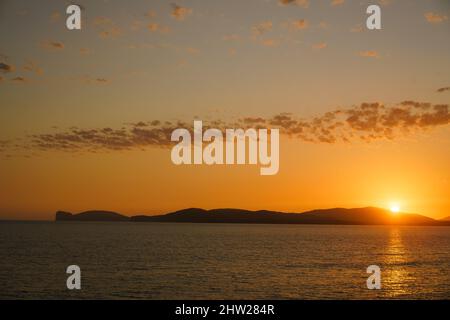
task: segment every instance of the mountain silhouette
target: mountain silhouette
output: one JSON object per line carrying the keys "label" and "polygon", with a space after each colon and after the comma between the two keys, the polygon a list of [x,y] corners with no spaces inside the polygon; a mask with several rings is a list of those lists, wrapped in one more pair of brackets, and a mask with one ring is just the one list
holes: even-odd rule
{"label": "mountain silhouette", "polygon": [[58,221],[129,221],[130,218],[115,212],[107,211],[95,210],[90,211],[86,211],[81,213],[76,214],[68,213],[70,212],[58,211],[56,213],[55,220]]}
{"label": "mountain silhouette", "polygon": [[289,213],[264,210],[254,211],[239,209],[216,209],[208,210],[197,208],[190,208],[177,211],[166,214],[153,216],[139,215],[129,217],[115,212],[105,211],[88,211],[76,214],[62,211],[57,211],[55,221],[119,221],[142,222],[168,222],[191,223],[239,223],[274,224],[321,224],[346,225],[450,225],[450,221],[437,220],[417,214],[401,213],[394,215],[389,211],[384,209],[373,207],[347,209],[345,208],[338,208],[314,210],[301,213]]}

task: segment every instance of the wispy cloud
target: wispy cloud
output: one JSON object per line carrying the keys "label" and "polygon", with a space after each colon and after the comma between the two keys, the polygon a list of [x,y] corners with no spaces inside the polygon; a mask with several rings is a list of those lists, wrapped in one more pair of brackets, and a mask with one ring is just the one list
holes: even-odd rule
{"label": "wispy cloud", "polygon": [[110,80],[106,78],[102,77],[94,77],[85,75],[81,77],[81,81],[86,84],[100,84],[102,85],[110,83]]}
{"label": "wispy cloud", "polygon": [[172,9],[171,16],[177,20],[181,21],[185,19],[188,16],[192,14],[193,10],[189,8],[183,7],[174,3],[172,5]]}
{"label": "wispy cloud", "polygon": [[106,30],[100,32],[99,35],[100,37],[105,39],[110,38],[115,38],[119,37],[122,33],[121,29],[117,27],[112,27],[111,29],[106,31]]}
{"label": "wispy cloud", "polygon": [[13,78],[10,80],[14,83],[25,83],[29,81],[24,77],[20,76],[19,76]]}
{"label": "wispy cloud", "polygon": [[363,51],[359,52],[359,56],[363,57],[374,58],[379,58],[379,53],[376,51],[370,50],[368,51]]}
{"label": "wispy cloud", "polygon": [[279,4],[282,5],[295,5],[299,6],[303,8],[308,8],[309,6],[309,0],[279,0]]}
{"label": "wispy cloud", "polygon": [[104,39],[111,38],[116,38],[122,35],[123,33],[122,29],[116,25],[114,21],[109,18],[105,17],[96,17],[94,20],[93,24],[94,26],[98,31],[99,36]]}
{"label": "wispy cloud", "polygon": [[450,91],[450,86],[448,87],[444,87],[437,89],[437,92],[440,93],[447,91]]}
{"label": "wispy cloud", "polygon": [[41,42],[41,47],[48,50],[52,50],[56,51],[63,50],[65,46],[64,45],[62,42],[58,41],[43,41],[45,42]]}
{"label": "wispy cloud", "polygon": [[5,152],[9,150],[10,144],[9,146],[10,142],[7,140],[0,140],[0,153],[1,153]]}
{"label": "wispy cloud", "polygon": [[448,20],[448,17],[445,15],[437,13],[430,12],[426,12],[428,13],[425,13],[425,17],[428,22],[434,24],[438,24]]}
{"label": "wispy cloud", "polygon": [[24,70],[22,71],[34,73],[37,75],[41,75],[45,72],[43,70],[36,62],[32,61],[26,61],[26,62],[22,68]]}
{"label": "wispy cloud", "polygon": [[170,32],[170,28],[166,26],[163,26],[157,23],[150,23],[147,25],[147,29],[152,32],[168,33]]}
{"label": "wispy cloud", "polygon": [[[450,124],[449,104],[433,104],[426,102],[404,101],[397,104],[389,106],[377,102],[373,103],[365,103],[346,109],[337,109],[309,119],[302,119],[290,113],[280,113],[270,117],[244,117],[228,123],[218,119],[209,121],[204,123],[204,130],[211,128],[217,128],[223,130],[227,128],[278,128],[285,136],[305,142],[318,143],[337,143],[368,142],[385,139],[390,140],[439,126],[444,126]],[[84,152],[96,152],[141,149],[148,147],[161,147],[166,148],[173,145],[170,139],[172,132],[178,128],[192,128],[192,122],[179,120],[174,121],[152,120],[127,124],[119,128],[106,127],[102,128],[81,129],[76,127],[65,130],[56,129],[56,132],[36,134],[27,137],[26,150]]]}
{"label": "wispy cloud", "polygon": [[314,49],[323,49],[327,48],[327,43],[323,42],[315,44],[312,45],[313,50]]}
{"label": "wispy cloud", "polygon": [[89,48],[83,47],[82,49],[81,47],[79,51],[81,55],[88,55],[92,52],[91,51]]}
{"label": "wispy cloud", "polygon": [[382,6],[387,6],[391,4],[391,0],[379,0],[378,3]]}
{"label": "wispy cloud", "polygon": [[301,19],[290,22],[290,26],[291,26],[293,30],[302,30],[308,28],[309,24],[310,23],[306,20],[304,19]]}
{"label": "wispy cloud", "polygon": [[273,25],[272,21],[265,21],[257,24],[252,27],[252,31],[253,35],[258,36],[266,33],[271,31],[273,27]]}
{"label": "wispy cloud", "polygon": [[87,151],[94,152],[100,150],[126,150],[151,146],[165,147],[170,145],[170,135],[178,126],[169,122],[161,123],[159,121],[145,122],[140,122],[129,125],[125,128],[115,129],[107,127],[99,129],[83,129],[73,128],[68,131],[55,133],[34,135],[30,137],[30,143],[32,147],[41,150],[78,151]]}
{"label": "wispy cloud", "polygon": [[10,73],[15,71],[15,69],[14,65],[9,64],[4,62],[0,62],[0,72],[3,73]]}
{"label": "wispy cloud", "polygon": [[266,47],[275,47],[279,45],[279,42],[277,40],[273,39],[265,39],[260,41],[260,44]]}
{"label": "wispy cloud", "polygon": [[406,134],[411,134],[416,131],[441,125],[447,125],[450,121],[449,106],[445,104],[432,105],[431,103],[426,103],[411,101],[405,101],[393,106],[386,106],[381,103],[363,103],[350,109],[340,109],[326,113],[320,116],[307,121],[297,119],[290,114],[281,114],[269,120],[270,124],[278,126],[282,128],[284,133],[290,136],[298,138],[305,141],[333,143],[341,141],[350,142],[357,140],[368,142],[383,139],[393,139]]}
{"label": "wispy cloud", "polygon": [[343,5],[345,2],[345,0],[332,0],[331,2],[331,6],[336,6]]}

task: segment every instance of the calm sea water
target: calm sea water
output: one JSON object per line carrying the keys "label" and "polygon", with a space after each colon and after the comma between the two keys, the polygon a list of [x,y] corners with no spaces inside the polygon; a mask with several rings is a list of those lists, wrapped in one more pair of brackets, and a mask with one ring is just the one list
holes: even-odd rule
{"label": "calm sea water", "polygon": [[[0,298],[52,299],[63,298],[90,299],[94,298],[123,299],[364,299],[390,298],[403,299],[450,299],[450,227],[325,226],[297,225],[182,224],[146,223],[99,223],[81,222],[65,223],[43,222],[1,222],[0,227]],[[79,292],[66,290],[66,267],[72,264],[80,265],[82,272],[82,288]],[[368,290],[366,286],[366,267],[373,264],[380,266],[382,271],[382,290]]]}

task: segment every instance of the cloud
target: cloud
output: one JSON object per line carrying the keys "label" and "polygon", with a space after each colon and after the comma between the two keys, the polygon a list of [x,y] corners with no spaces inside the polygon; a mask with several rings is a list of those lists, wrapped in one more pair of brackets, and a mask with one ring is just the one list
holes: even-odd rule
{"label": "cloud", "polygon": [[192,14],[193,10],[192,9],[180,6],[174,3],[172,5],[172,9],[171,16],[177,20],[181,21],[185,19],[188,15]]}
{"label": "cloud", "polygon": [[449,105],[440,104],[434,105],[430,103],[424,103],[412,101],[405,101],[393,106],[386,106],[380,103],[363,103],[350,109],[339,109],[314,118],[307,121],[295,119],[291,114],[282,114],[275,117],[270,121],[271,124],[276,125],[282,128],[284,133],[290,136],[298,138],[302,140],[319,143],[322,142],[331,143],[340,142],[349,142],[357,140],[368,142],[383,139],[393,139],[406,134],[411,134],[417,131],[442,125],[446,125],[450,123]]}
{"label": "cloud", "polygon": [[0,62],[0,72],[3,73],[10,73],[15,71],[15,67],[13,65],[5,63],[6,62]]}
{"label": "cloud", "polygon": [[429,13],[425,13],[425,17],[428,22],[434,24],[438,24],[448,20],[448,16],[444,15],[438,13],[428,12]]}
{"label": "cloud", "polygon": [[148,30],[149,30],[153,32],[155,32],[159,30],[159,24],[155,23],[151,23],[147,25]]}
{"label": "cloud", "polygon": [[160,24],[156,23],[151,23],[147,25],[147,29],[152,32],[170,33],[170,28],[166,26],[161,26]]}
{"label": "cloud", "polygon": [[9,143],[11,143],[7,140],[0,140],[0,153],[2,153],[8,150],[9,146]]}
{"label": "cloud", "polygon": [[359,56],[363,57],[374,58],[378,58],[379,56],[378,52],[376,51],[368,50],[370,51],[363,51],[359,52]]}
{"label": "cloud", "polygon": [[299,6],[303,8],[308,8],[309,6],[309,0],[279,0],[279,4],[284,6],[287,5],[291,5],[291,4]]}
{"label": "cloud", "polygon": [[345,2],[345,0],[332,0],[331,4],[332,6],[336,6],[343,5]]}
{"label": "cloud", "polygon": [[391,1],[392,0],[380,0],[377,2],[379,2],[381,6],[386,6],[390,5]]}
{"label": "cloud", "polygon": [[116,38],[122,35],[123,33],[122,29],[117,26],[110,18],[104,17],[100,16],[102,17],[96,17],[94,20],[93,24],[94,26],[98,31],[99,36],[104,39],[111,38]]}
{"label": "cloud", "polygon": [[302,30],[308,28],[309,24],[309,22],[307,20],[303,19],[298,19],[300,20],[296,20],[290,23],[291,27],[295,30]]}
{"label": "cloud", "polygon": [[271,31],[273,26],[273,25],[272,21],[264,21],[253,26],[252,29],[253,34],[257,36],[264,34]]}
{"label": "cloud", "polygon": [[[204,122],[204,130],[211,128],[217,128],[223,131],[227,128],[279,128],[281,134],[299,141],[315,143],[341,143],[370,142],[380,140],[391,140],[440,126],[444,126],[450,124],[449,104],[433,104],[426,102],[404,101],[397,104],[388,106],[378,102],[365,103],[345,109],[338,109],[307,119],[302,119],[290,113],[280,113],[270,117],[245,117],[227,123],[219,119]],[[29,150],[81,152],[98,152],[128,150],[140,150],[150,147],[158,147],[167,148],[173,145],[170,139],[172,132],[178,128],[186,128],[192,130],[192,121],[187,121],[178,120],[174,121],[152,120],[126,124],[118,129],[109,127],[82,129],[75,127],[50,133],[35,134],[27,137],[25,148]]]}
{"label": "cloud", "polygon": [[65,46],[64,45],[62,42],[56,41],[44,41],[46,42],[42,42],[41,45],[44,48],[50,50],[63,50]]}
{"label": "cloud", "polygon": [[107,127],[99,129],[83,129],[73,128],[68,131],[48,134],[43,134],[33,135],[29,137],[31,146],[36,149],[41,150],[72,151],[86,151],[94,152],[98,150],[128,150],[150,146],[166,147],[170,145],[170,135],[177,127],[186,124],[173,124],[169,122],[164,124],[155,121],[149,122],[141,122],[129,125],[125,128],[115,129]]}
{"label": "cloud", "polygon": [[27,72],[31,72],[36,74],[38,75],[42,75],[44,72],[42,68],[35,62],[31,61],[27,61],[23,67],[22,66],[23,71]]}
{"label": "cloud", "polygon": [[242,119],[241,118],[242,123],[246,124],[250,124],[252,125],[257,124],[266,123],[266,119],[265,119],[261,117],[246,117]]}
{"label": "cloud", "polygon": [[111,19],[103,16],[99,16],[95,18],[93,23],[95,27],[96,26],[100,26],[109,25],[113,24],[113,23]]}
{"label": "cloud", "polygon": [[323,42],[321,43],[313,44],[312,47],[314,49],[323,49],[327,48],[327,43]]}
{"label": "cloud", "polygon": [[111,38],[115,38],[119,37],[122,33],[121,29],[117,27],[112,27],[112,28],[108,30],[104,30],[99,33],[99,36],[104,39]]}
{"label": "cloud", "polygon": [[446,91],[450,91],[450,87],[443,87],[436,90],[438,91],[436,92],[441,93]]}
{"label": "cloud", "polygon": [[81,55],[87,55],[91,53],[91,50],[88,48],[87,48],[83,47],[85,48],[80,48],[79,52],[80,52]]}
{"label": "cloud", "polygon": [[12,82],[17,83],[26,83],[28,80],[26,78],[19,76],[17,77],[15,77],[11,79]]}
{"label": "cloud", "polygon": [[86,84],[107,84],[111,81],[110,80],[102,77],[96,77],[86,76],[82,76],[81,79],[82,82]]}
{"label": "cloud", "polygon": [[265,39],[261,41],[260,44],[266,47],[274,47],[278,46],[279,42],[274,39]]}

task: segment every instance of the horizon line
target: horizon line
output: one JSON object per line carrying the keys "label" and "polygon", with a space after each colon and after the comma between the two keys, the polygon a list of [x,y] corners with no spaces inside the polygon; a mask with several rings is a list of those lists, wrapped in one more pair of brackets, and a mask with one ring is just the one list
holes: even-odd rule
{"label": "horizon line", "polygon": [[[73,215],[89,212],[97,211],[110,212],[122,215],[129,218],[139,216],[159,216],[177,212],[185,210],[194,209],[209,211],[216,210],[239,210],[252,212],[267,211],[279,213],[292,214],[302,214],[313,211],[327,210],[338,209],[363,209],[372,208],[384,210],[390,213],[390,209],[382,207],[367,205],[369,206],[351,207],[330,207],[310,209],[301,211],[284,211],[264,209],[255,209],[257,210],[238,208],[234,207],[219,207],[207,209],[200,207],[184,207],[180,209],[171,210],[152,214],[145,213],[125,214],[119,211],[112,210],[98,209],[89,209],[76,212],[68,211],[59,209],[50,214],[54,216],[56,213],[61,212],[69,213]],[[32,219],[24,218],[22,219],[2,217],[0,215],[0,222],[28,221],[33,222],[43,222],[47,221],[51,222],[55,219]],[[438,221],[449,217],[449,215],[444,215],[440,218],[433,218],[428,215],[419,213],[407,212],[402,211],[394,213],[397,215],[403,215],[407,214],[418,215],[422,216]]]}

